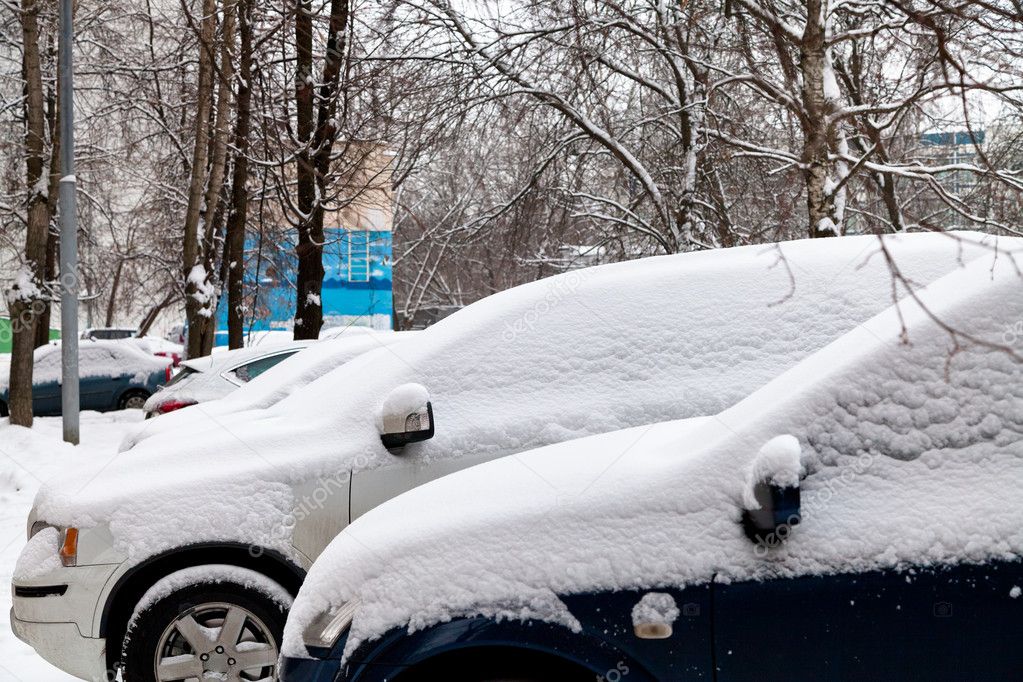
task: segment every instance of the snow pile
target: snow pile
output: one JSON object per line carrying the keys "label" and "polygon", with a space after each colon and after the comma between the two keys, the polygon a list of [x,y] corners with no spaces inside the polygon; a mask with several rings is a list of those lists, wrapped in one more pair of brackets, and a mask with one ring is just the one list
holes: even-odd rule
{"label": "snow pile", "polygon": [[174,572],[160,579],[149,588],[135,607],[128,626],[130,632],[138,615],[157,602],[186,587],[201,584],[212,584],[217,585],[228,582],[260,592],[283,609],[289,609],[293,601],[292,596],[280,585],[264,575],[253,570],[231,565],[219,564],[211,564],[185,568]]}
{"label": "snow pile", "polygon": [[[303,656],[300,634],[317,614],[358,598],[361,603],[348,641],[348,650],[395,627],[419,628],[452,618],[485,613],[518,597],[555,603],[559,595],[614,589],[653,589],[706,582],[716,575],[727,581],[1020,557],[1023,549],[1023,361],[999,346],[1006,326],[1023,317],[1023,280],[1011,263],[977,263],[938,282],[920,296],[926,309],[911,301],[876,316],[694,431],[684,425],[640,428],[547,447],[468,469],[412,490],[358,519],[331,544],[313,567],[291,613],[285,637],[286,654]],[[790,434],[798,439],[807,476],[800,482],[804,511],[802,523],[770,553],[757,552],[740,527],[747,475],[756,460],[783,461],[784,481],[796,471],[794,443],[778,434]],[[958,331],[954,338],[941,324]]]}
{"label": "snow pile", "polygon": [[61,568],[61,562],[57,552],[60,546],[60,532],[55,528],[49,527],[40,531],[29,541],[19,557],[13,573],[13,579],[22,580],[30,580],[45,575]]}
{"label": "snow pile", "polygon": [[[291,487],[357,469],[352,487],[358,489],[360,470],[411,462],[425,477],[436,460],[472,456],[477,462],[576,437],[655,422],[717,413],[890,303],[894,283],[875,236],[806,241],[651,258],[575,271],[499,293],[464,309],[414,337],[359,356],[264,410],[232,412],[148,439],[100,471],[73,472],[41,489],[38,499],[39,519],[58,525],[111,523],[117,545],[138,558],[182,544],[206,541],[243,541],[294,554],[284,511],[296,505]],[[888,237],[885,242],[904,273],[916,282],[930,281],[973,257],[987,268],[1010,257],[973,243],[977,235],[920,234]],[[399,460],[382,445],[376,421],[380,402],[394,389],[406,383],[421,383],[430,393],[436,421],[436,437],[405,448]],[[204,508],[202,518],[181,518],[181,509]],[[1000,247],[1020,249],[1019,240],[1001,240]]]}
{"label": "snow pile", "polygon": [[757,484],[764,482],[781,488],[798,486],[802,468],[800,460],[801,449],[798,438],[791,435],[782,435],[771,439],[760,449],[749,468],[744,499],[747,509],[756,509],[760,507],[755,497],[754,489]]}
{"label": "snow pile", "polygon": [[644,595],[638,603],[634,606],[631,614],[633,626],[637,628],[644,625],[672,625],[679,617],[680,611],[673,597],[667,593],[651,592]]}
{"label": "snow pile", "polygon": [[385,398],[377,411],[377,426],[382,430],[386,427],[395,427],[395,432],[397,432],[398,423],[388,424],[396,420],[403,425],[406,416],[424,407],[430,399],[429,391],[419,383],[408,383],[397,387],[390,393]]}
{"label": "snow pile", "polygon": [[13,305],[19,301],[23,303],[30,303],[43,297],[43,293],[37,284],[37,281],[28,265],[22,265],[14,274],[9,287],[5,292],[5,297],[9,306]]}

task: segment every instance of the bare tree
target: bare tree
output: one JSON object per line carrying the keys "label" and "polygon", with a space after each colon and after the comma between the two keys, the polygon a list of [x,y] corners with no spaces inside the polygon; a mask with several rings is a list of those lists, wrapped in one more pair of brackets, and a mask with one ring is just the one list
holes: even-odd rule
{"label": "bare tree", "polygon": [[45,110],[39,46],[40,35],[38,17],[39,5],[37,0],[23,0],[20,10],[20,20],[22,29],[25,129],[24,151],[28,194],[25,247],[22,267],[7,295],[13,331],[9,394],[9,412],[12,425],[31,426],[33,421],[32,394],[33,368],[33,353],[35,346],[35,328],[44,307],[44,284],[49,213],[47,203],[45,132]]}

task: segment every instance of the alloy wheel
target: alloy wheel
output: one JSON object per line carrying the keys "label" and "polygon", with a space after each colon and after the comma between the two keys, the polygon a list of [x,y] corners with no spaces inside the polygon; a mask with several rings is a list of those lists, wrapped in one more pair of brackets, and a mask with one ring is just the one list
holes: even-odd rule
{"label": "alloy wheel", "polygon": [[167,626],[159,640],[154,661],[155,677],[159,682],[184,682],[194,680],[222,680],[226,682],[251,682],[273,678],[279,652],[268,627],[250,611],[235,604],[221,603],[200,604],[185,612]]}

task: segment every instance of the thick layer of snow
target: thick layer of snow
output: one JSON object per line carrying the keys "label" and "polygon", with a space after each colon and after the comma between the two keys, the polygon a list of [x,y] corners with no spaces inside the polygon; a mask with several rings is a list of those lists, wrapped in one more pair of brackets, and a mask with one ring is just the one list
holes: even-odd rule
{"label": "thick layer of snow", "polygon": [[671,625],[677,620],[680,613],[674,598],[668,593],[651,592],[644,595],[634,607],[631,614],[634,628],[646,624]]}
{"label": "thick layer of snow", "polygon": [[190,567],[176,571],[162,578],[149,588],[136,605],[129,623],[129,630],[133,626],[137,616],[158,601],[180,590],[193,585],[232,583],[257,591],[279,605],[285,610],[291,607],[293,599],[286,589],[266,576],[253,570],[225,564],[212,564]]}
{"label": "thick layer of snow", "polygon": [[[9,587],[20,553],[25,546],[26,522],[33,498],[41,482],[59,472],[86,461],[108,462],[115,456],[117,444],[125,431],[143,418],[139,410],[105,413],[84,412],[81,417],[82,445],[75,449],[61,441],[61,418],[37,418],[32,429],[10,426],[7,419],[0,420],[0,587],[0,678],[0,682],[72,682],[73,678],[43,660],[29,647],[14,638],[7,616],[10,608],[11,591]],[[49,559],[42,557],[41,562],[58,561],[54,541],[48,548]]]}
{"label": "thick layer of snow", "polygon": [[60,546],[60,532],[55,528],[50,527],[38,532],[27,544],[20,556],[14,570],[13,577],[20,580],[29,580],[44,575],[60,568],[61,562],[55,548]]}
{"label": "thick layer of snow", "polygon": [[[39,519],[58,525],[111,524],[116,548],[137,559],[186,543],[223,540],[256,543],[294,556],[287,513],[296,506],[294,484],[407,461],[424,466],[437,459],[497,457],[568,439],[658,421],[717,413],[890,303],[894,284],[875,236],[788,242],[777,247],[750,247],[653,258],[574,271],[502,292],[465,308],[411,339],[361,355],[265,410],[234,413],[146,440],[100,471],[73,472],[41,489],[37,502]],[[906,277],[927,282],[974,256],[987,268],[1009,256],[945,235],[892,236],[885,240]],[[394,388],[416,382],[430,391],[436,423],[435,438],[406,447],[399,459],[382,447],[376,422],[378,405]],[[1019,240],[1003,240],[1002,245],[1020,249]],[[205,513],[182,516],[181,510],[197,508]],[[351,487],[359,489],[358,471]]]}
{"label": "thick layer of snow", "polygon": [[774,437],[762,447],[750,465],[744,499],[747,509],[757,509],[759,505],[754,494],[754,487],[762,481],[782,488],[797,486],[801,470],[801,449],[798,438],[788,434]]}
{"label": "thick layer of snow", "polygon": [[[486,613],[518,603],[557,603],[559,594],[618,589],[648,589],[718,580],[728,581],[1022,557],[1023,542],[1023,361],[1001,346],[1006,327],[1023,318],[1023,278],[1011,262],[995,263],[979,262],[932,285],[921,295],[922,305],[909,301],[866,322],[694,431],[673,426],[643,428],[556,445],[481,465],[421,486],[364,515],[339,536],[314,565],[293,608],[285,636],[286,654],[303,656],[300,634],[316,615],[355,598],[360,599],[347,649],[396,627],[418,628],[458,616]],[[802,522],[780,547],[762,553],[745,537],[740,522],[748,472],[766,443],[785,433],[798,437],[804,468]],[[792,443],[786,439],[767,448],[791,465]],[[550,618],[561,623],[565,615],[554,610]]]}

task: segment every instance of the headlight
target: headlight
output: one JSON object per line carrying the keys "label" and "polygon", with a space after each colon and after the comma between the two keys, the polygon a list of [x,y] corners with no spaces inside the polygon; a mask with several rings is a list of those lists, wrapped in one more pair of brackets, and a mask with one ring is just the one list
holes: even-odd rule
{"label": "headlight", "polygon": [[37,534],[43,530],[50,527],[54,527],[53,525],[48,523],[44,521],[36,521],[31,524],[28,533],[28,539],[30,540]]}
{"label": "headlight", "polygon": [[303,640],[306,646],[311,648],[328,649],[332,648],[338,640],[350,627],[360,603],[359,599],[352,599],[336,611],[328,611],[321,614],[307,627],[304,633]]}

